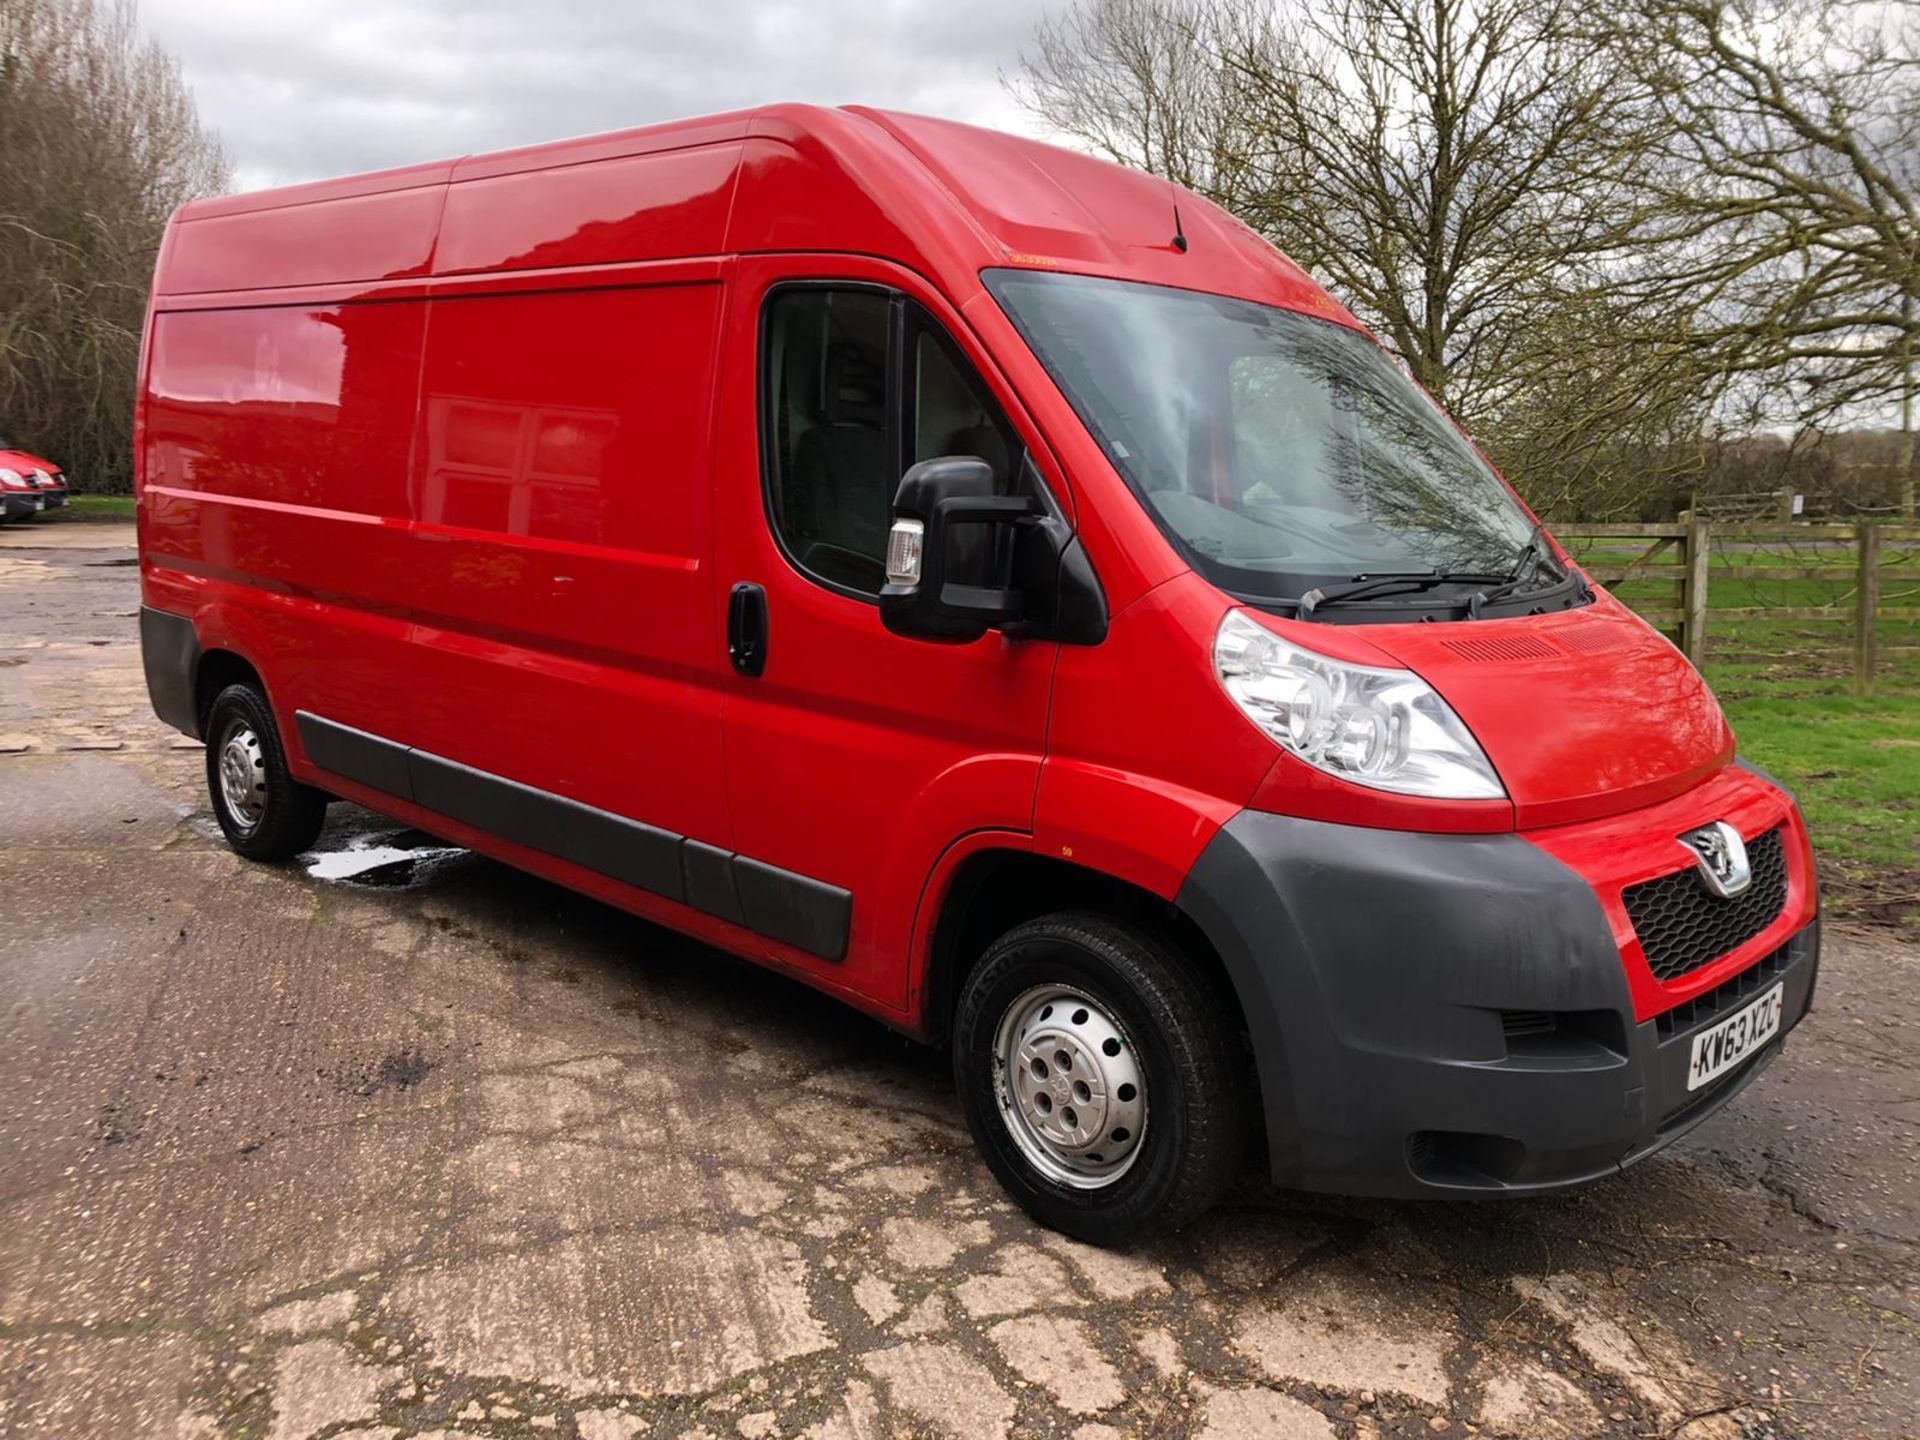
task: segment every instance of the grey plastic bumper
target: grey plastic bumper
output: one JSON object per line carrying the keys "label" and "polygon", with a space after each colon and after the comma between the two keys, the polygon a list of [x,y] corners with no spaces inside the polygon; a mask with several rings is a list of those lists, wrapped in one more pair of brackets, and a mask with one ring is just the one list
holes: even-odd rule
{"label": "grey plastic bumper", "polygon": [[163,722],[197,739],[201,738],[196,703],[196,677],[202,650],[191,618],[143,606],[138,619],[144,671],[153,710]]}
{"label": "grey plastic bumper", "polygon": [[1623,962],[1594,891],[1584,878],[1518,836],[1450,836],[1371,830],[1245,811],[1219,832],[1196,863],[1177,900],[1218,949],[1239,994],[1255,1048],[1273,1179],[1300,1189],[1393,1196],[1529,1191],[1589,1182],[1658,1149],[1719,1107],[1778,1052],[1780,1038],[1696,1095],[1685,1090],[1690,1037],[1778,982],[1785,985],[1781,1038],[1809,1008],[1818,956],[1818,926],[1810,926],[1780,951],[1678,1017],[1635,1024]]}

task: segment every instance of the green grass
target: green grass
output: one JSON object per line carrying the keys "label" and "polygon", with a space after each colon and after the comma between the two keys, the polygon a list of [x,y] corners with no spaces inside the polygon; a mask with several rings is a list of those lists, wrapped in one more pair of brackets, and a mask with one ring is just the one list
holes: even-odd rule
{"label": "green grass", "polygon": [[[1851,574],[1808,580],[1753,579],[1740,573],[1751,565],[1849,565],[1849,553],[1801,549],[1715,553],[1709,577],[1709,599],[1713,608],[1830,607],[1836,618],[1786,620],[1762,616],[1709,622],[1707,672],[1740,739],[1742,753],[1795,790],[1813,835],[1829,911],[1856,920],[1920,928],[1920,654],[1920,624],[1910,620],[1881,620],[1876,631],[1880,651],[1872,698],[1853,694],[1855,583]],[[1882,604],[1914,605],[1915,551],[1905,547],[1885,554],[1882,572]]]}
{"label": "green grass", "polygon": [[[1781,619],[1762,615],[1709,621],[1707,673],[1739,737],[1741,754],[1795,790],[1812,831],[1829,911],[1856,920],[1920,928],[1920,621],[1885,619],[1876,630],[1881,650],[1873,698],[1853,695],[1853,548],[1784,541],[1761,549],[1715,548],[1709,574],[1709,602],[1713,610],[1828,607],[1832,619]],[[1889,607],[1920,606],[1920,547],[1904,541],[1882,551],[1881,603]],[[1613,589],[1627,604],[1648,609],[1678,606],[1676,571],[1640,572]],[[1644,551],[1645,545],[1616,542],[1589,549],[1585,560],[1603,576]],[[1743,574],[1752,567],[1831,567],[1841,573],[1817,579],[1776,579]]]}
{"label": "green grass", "polygon": [[1723,684],[1716,667],[1709,667],[1745,757],[1795,790],[1812,833],[1831,910],[1855,919],[1920,926],[1920,694],[1884,694],[1859,699],[1836,686],[1805,685],[1780,693],[1765,688]]}
{"label": "green grass", "polygon": [[55,517],[77,522],[100,521],[118,522],[135,520],[136,502],[132,495],[76,495],[71,497],[67,506]]}

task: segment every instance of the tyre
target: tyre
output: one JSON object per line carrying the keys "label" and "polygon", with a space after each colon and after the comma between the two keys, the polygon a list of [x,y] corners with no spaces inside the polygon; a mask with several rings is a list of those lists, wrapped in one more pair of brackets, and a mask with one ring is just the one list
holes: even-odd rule
{"label": "tyre", "polygon": [[263,690],[251,683],[236,683],[221,690],[209,708],[203,729],[207,775],[213,811],[230,846],[245,858],[262,861],[284,861],[310,848],[323,827],[327,798],[324,793],[293,780],[286,764],[284,749]]}
{"label": "tyre", "polygon": [[952,1051],[956,1083],[971,1131],[991,1170],[1014,1198],[1040,1223],[1093,1244],[1114,1245],[1190,1222],[1212,1205],[1235,1177],[1245,1150],[1246,1097],[1235,1051],[1239,1022],[1175,947],[1148,931],[1093,914],[1058,914],[1019,925],[992,944],[965,980],[956,1008]]}

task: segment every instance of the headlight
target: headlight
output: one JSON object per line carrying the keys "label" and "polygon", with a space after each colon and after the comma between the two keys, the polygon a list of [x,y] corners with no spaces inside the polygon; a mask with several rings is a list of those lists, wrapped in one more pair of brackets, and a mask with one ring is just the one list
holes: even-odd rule
{"label": "headlight", "polygon": [[1424,797],[1454,799],[1499,799],[1506,793],[1486,755],[1462,721],[1429,685],[1409,670],[1354,666],[1293,645],[1238,611],[1230,611],[1215,636],[1214,659],[1222,685],[1248,718],[1286,750],[1327,773],[1370,787]]}
{"label": "headlight", "polygon": [[16,487],[26,487],[26,482],[21,473],[13,469],[5,467],[0,467],[0,485]]}

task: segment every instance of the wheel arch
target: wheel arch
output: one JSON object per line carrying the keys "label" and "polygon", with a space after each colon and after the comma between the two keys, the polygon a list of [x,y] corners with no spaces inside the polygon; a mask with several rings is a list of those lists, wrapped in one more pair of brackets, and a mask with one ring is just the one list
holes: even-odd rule
{"label": "wheel arch", "polygon": [[214,698],[229,684],[247,682],[260,688],[281,731],[282,742],[292,752],[294,737],[289,734],[291,717],[280,710],[275,688],[275,648],[257,616],[232,600],[215,600],[196,609],[192,616],[199,652],[194,670],[193,693],[196,720],[203,720]]}
{"label": "wheel arch", "polygon": [[253,683],[265,693],[265,683],[257,666],[237,651],[225,648],[213,648],[202,652],[195,670],[194,681],[194,714],[203,739],[207,716],[215,698],[230,685],[240,683]]}
{"label": "wheel arch", "polygon": [[1008,846],[996,845],[974,850],[952,866],[940,889],[915,996],[916,1029],[937,1043],[945,1041],[961,983],[992,941],[1017,925],[1046,914],[1072,911],[1089,912],[1136,925],[1172,942],[1226,1001],[1244,1026],[1245,1018],[1238,993],[1216,948],[1202,929],[1177,905],[1133,883],[1094,868]]}

